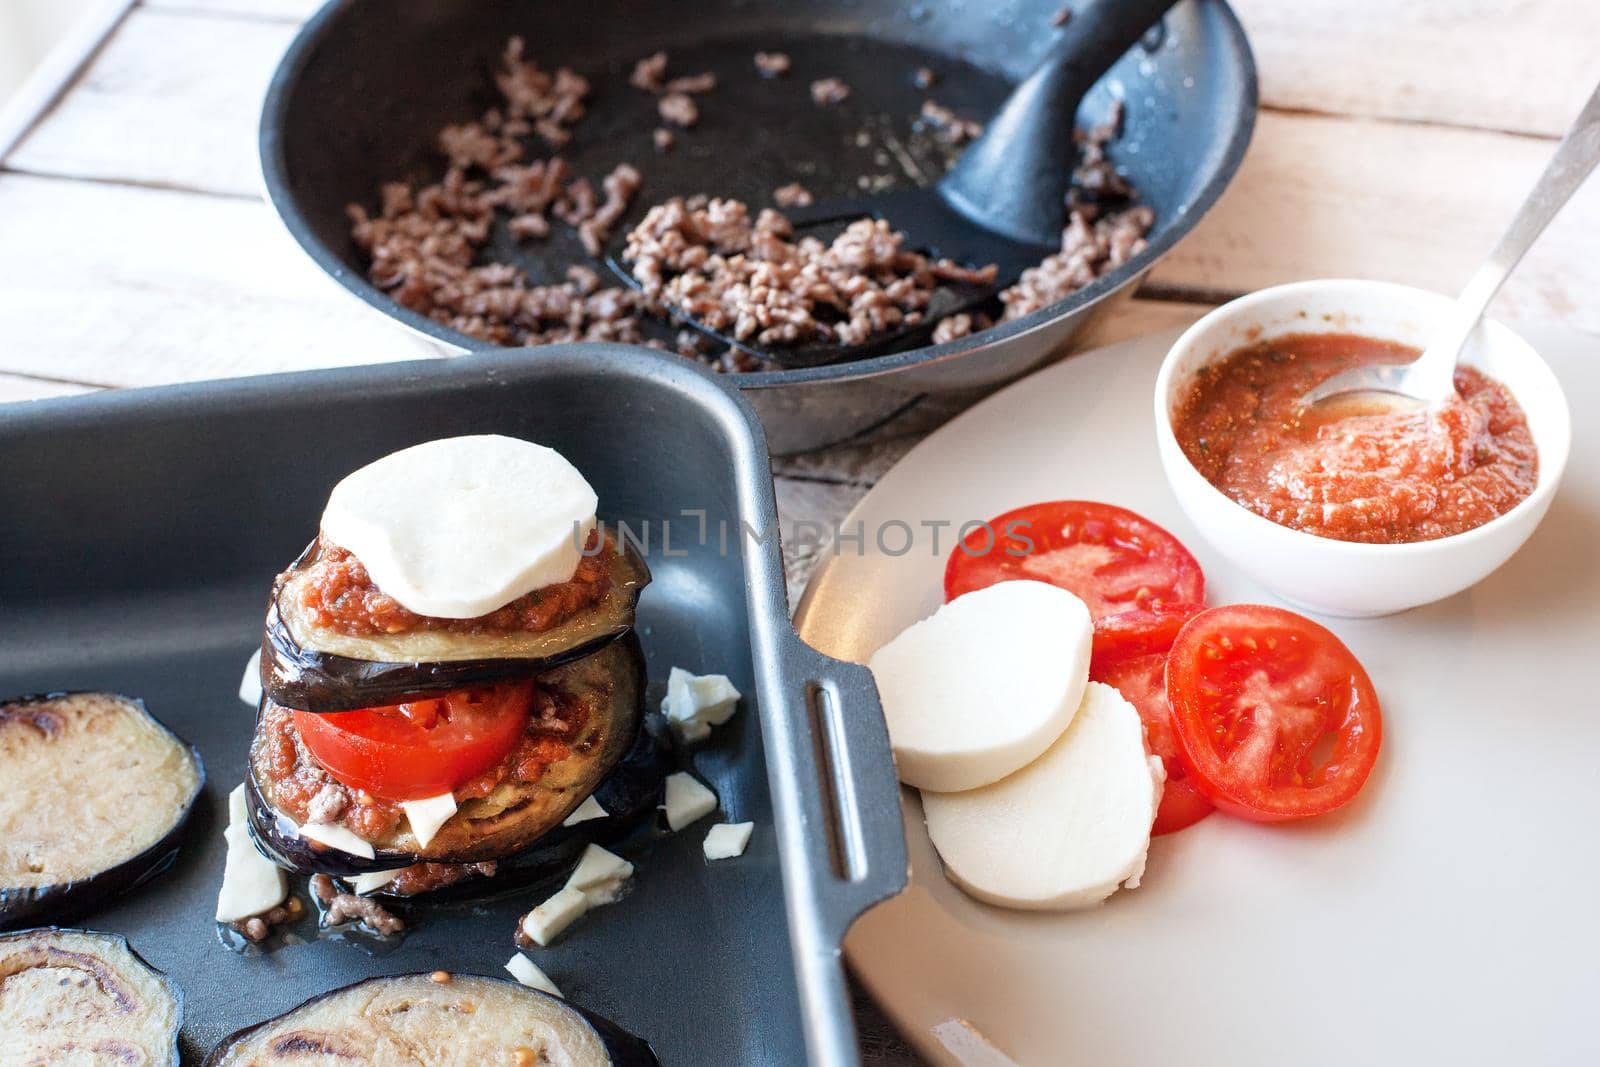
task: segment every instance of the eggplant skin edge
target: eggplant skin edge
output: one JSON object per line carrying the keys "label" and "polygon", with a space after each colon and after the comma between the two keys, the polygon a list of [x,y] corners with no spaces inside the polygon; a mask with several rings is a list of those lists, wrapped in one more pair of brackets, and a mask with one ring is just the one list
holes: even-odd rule
{"label": "eggplant skin edge", "polygon": [[150,846],[130,858],[83,879],[35,887],[0,887],[0,933],[46,922],[59,922],[78,917],[163,875],[175,863],[182,846],[182,837],[206,784],[206,769],[198,749],[150,712],[142,699],[97,690],[69,690],[27,695],[13,699],[0,700],[0,704],[15,706],[48,702],[67,697],[85,695],[109,695],[134,706],[187,753],[197,770],[194,790],[171,827]]}
{"label": "eggplant skin edge", "polygon": [[562,829],[561,823],[585,798],[592,795],[635,747],[639,733],[645,730],[645,661],[637,636],[631,633],[613,646],[625,655],[631,699],[623,709],[631,718],[623,737],[608,747],[611,758],[600,757],[603,765],[592,786],[583,792],[575,791],[564,808],[558,808],[552,822],[534,834],[518,833],[515,845],[457,853],[422,853],[378,848],[371,860],[332,849],[317,848],[296,834],[285,833],[280,824],[294,822],[271,805],[261,789],[252,757],[250,768],[245,777],[250,837],[266,858],[293,873],[305,875],[320,873],[343,877],[406,867],[418,862],[467,863],[505,859],[537,847],[545,837]]}
{"label": "eggplant skin edge", "polygon": [[0,933],[0,947],[6,942],[36,935],[73,935],[110,942],[125,950],[135,963],[143,967],[156,982],[172,999],[174,1007],[174,1017],[168,1045],[169,1057],[165,1062],[152,1065],[152,1067],[178,1067],[181,1061],[180,1036],[185,1016],[184,991],[168,974],[153,965],[136,950],[124,935],[77,927],[66,927],[50,925],[13,930]]}
{"label": "eggplant skin edge", "polygon": [[631,544],[622,544],[616,567],[624,579],[617,595],[629,599],[612,607],[627,621],[550,655],[535,657],[482,658],[441,661],[389,661],[361,659],[303,648],[284,620],[279,605],[286,576],[302,565],[317,549],[314,541],[274,584],[263,630],[261,673],[264,694],[279,706],[319,712],[334,712],[394,704],[433,693],[525,678],[589,656],[630,632],[638,598],[651,579],[648,565]]}
{"label": "eggplant skin edge", "polygon": [[452,975],[453,982],[440,986],[431,981],[431,972],[411,972],[369,978],[330,990],[312,997],[285,1012],[229,1034],[214,1047],[203,1062],[202,1067],[222,1067],[235,1047],[248,1040],[257,1033],[329,998],[369,985],[405,981],[419,981],[432,990],[448,990],[459,984],[453,979],[466,979],[491,983],[513,989],[519,995],[537,999],[574,1014],[595,1033],[614,1067],[659,1067],[659,1061],[647,1041],[628,1032],[606,1018],[568,1001],[522,985],[513,980],[496,976],[462,973]]}

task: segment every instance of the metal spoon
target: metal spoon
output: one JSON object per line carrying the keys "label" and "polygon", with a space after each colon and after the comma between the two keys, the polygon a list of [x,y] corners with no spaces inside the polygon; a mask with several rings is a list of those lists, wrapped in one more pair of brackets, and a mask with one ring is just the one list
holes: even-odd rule
{"label": "metal spoon", "polygon": [[1460,352],[1477,327],[1487,307],[1519,261],[1600,160],[1600,86],[1597,86],[1497,246],[1471,279],[1423,354],[1412,363],[1360,367],[1331,377],[1302,395],[1300,404],[1308,406],[1357,392],[1399,394],[1431,405],[1445,401],[1454,394],[1454,372]]}

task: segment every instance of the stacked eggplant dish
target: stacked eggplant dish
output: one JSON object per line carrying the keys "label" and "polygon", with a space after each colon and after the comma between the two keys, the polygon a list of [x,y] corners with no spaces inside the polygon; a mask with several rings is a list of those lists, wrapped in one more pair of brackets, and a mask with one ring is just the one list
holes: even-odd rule
{"label": "stacked eggplant dish", "polygon": [[623,760],[641,736],[644,696],[643,656],[630,634],[635,603],[650,574],[638,553],[597,528],[595,493],[575,468],[549,448],[487,435],[430,442],[392,455],[354,473],[333,489],[317,540],[274,583],[261,656],[262,695],[247,784],[251,834],[279,864],[297,873],[386,878],[388,894],[413,895],[489,874],[557,829]]}
{"label": "stacked eggplant dish", "polygon": [[[636,545],[600,523],[596,490],[559,452],[527,440],[484,434],[434,440],[385,456],[348,475],[332,489],[312,544],[271,583],[259,652],[252,657],[239,693],[256,710],[244,780],[229,792],[215,919],[225,945],[250,957],[323,936],[391,946],[433,905],[500,895],[565,876],[565,884],[498,935],[523,950],[549,945],[585,913],[625,897],[635,866],[604,845],[641,852],[653,836],[680,832],[719,809],[716,794],[673,760],[729,719],[742,698],[726,677],[671,670],[660,712],[646,710],[646,668],[633,611],[651,575]],[[62,921],[149,882],[173,864],[205,777],[197,754],[133,699],[106,693],[62,693],[0,702],[0,771],[26,788],[0,791],[0,929]],[[366,1062],[655,1064],[648,1043],[567,1002],[529,953],[516,952],[505,966],[511,979],[437,971],[368,980],[334,990],[222,1041],[207,1063],[262,1063],[357,1054]],[[177,1063],[180,992],[114,936],[39,926],[0,937],[0,1057],[23,1048],[24,1062]],[[752,823],[713,825],[702,843],[707,861],[742,855]],[[492,1014],[492,1026],[470,1024],[480,1008]]]}

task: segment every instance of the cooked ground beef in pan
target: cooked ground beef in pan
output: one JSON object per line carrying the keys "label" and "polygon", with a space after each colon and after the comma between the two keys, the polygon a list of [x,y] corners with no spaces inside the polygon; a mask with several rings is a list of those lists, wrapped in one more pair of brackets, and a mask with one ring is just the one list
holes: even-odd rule
{"label": "cooked ground beef in pan", "polygon": [[814,201],[812,194],[801,183],[793,182],[780,187],[773,191],[773,202],[780,207],[810,206]]}
{"label": "cooked ground beef in pan", "polygon": [[791,70],[792,62],[790,57],[787,53],[779,52],[757,52],[754,56],[754,64],[758,72],[765,77],[775,77],[787,74]]}
{"label": "cooked ground beef in pan", "polygon": [[[435,182],[389,182],[380,189],[378,208],[349,205],[353,239],[369,257],[368,278],[402,305],[474,338],[508,346],[595,340],[651,344],[731,373],[767,369],[763,361],[685,330],[673,343],[646,336],[640,322],[670,312],[755,345],[856,344],[926,322],[934,292],[947,283],[993,284],[993,268],[973,269],[908,250],[889,222],[862,219],[828,243],[796,235],[782,215],[765,209],[753,217],[741,202],[701,195],[658,202],[628,235],[626,255],[644,291],[604,285],[591,265],[573,265],[561,282],[536,281],[512,263],[485,261],[495,222],[517,241],[544,241],[557,224],[572,228],[587,254],[598,259],[645,182],[642,172],[625,162],[598,180],[576,173],[560,154],[584,114],[591,83],[568,67],[546,72],[512,37],[493,78],[501,100],[477,119],[442,128],[435,144],[446,170]],[[1120,102],[1106,123],[1077,133],[1081,154],[1074,169],[1061,250],[1026,272],[987,309],[942,317],[932,333],[936,343],[961,337],[1056,302],[1139,253],[1155,216],[1108,157],[1107,147],[1121,132]],[[671,150],[679,134],[700,117],[693,95],[716,88],[712,72],[669,78],[667,52],[639,59],[627,80],[653,97],[664,124],[651,133],[657,154]],[[982,125],[928,99],[917,121],[947,143],[958,146],[982,134]],[[848,100],[851,87],[835,76],[812,80],[809,94],[819,106]],[[793,69],[787,53],[757,52],[753,61],[759,77],[776,77]],[[772,191],[779,207],[810,205],[813,194],[796,181]],[[934,70],[922,66],[912,78],[924,90],[938,81]],[[861,175],[862,189],[874,191],[872,176]]]}
{"label": "cooked ground beef in pan", "polygon": [[851,96],[851,87],[841,79],[834,77],[822,78],[814,81],[810,84],[810,91],[813,101],[819,105],[835,105],[843,102]]}

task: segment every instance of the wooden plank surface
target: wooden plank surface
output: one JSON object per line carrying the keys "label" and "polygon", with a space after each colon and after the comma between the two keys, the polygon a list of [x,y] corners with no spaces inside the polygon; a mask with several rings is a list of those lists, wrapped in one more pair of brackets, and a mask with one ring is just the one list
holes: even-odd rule
{"label": "wooden plank surface", "polygon": [[51,113],[23,139],[6,160],[8,169],[38,174],[120,181],[253,197],[261,190],[254,118],[277,60],[295,32],[295,25],[197,16],[189,13],[141,9],[131,12],[122,26]]}
{"label": "wooden plank surface", "polygon": [[[1273,284],[1318,277],[1379,277],[1454,294],[1490,250],[1554,149],[1550,140],[1487,131],[1324,116],[1264,112],[1237,179],[1206,218],[1154,271],[1149,285],[1168,293],[1231,296]],[[1600,230],[1600,180],[1591,180],[1576,195],[1506,285],[1493,313],[1531,320],[1555,320],[1600,333],[1600,255],[1595,254]]]}
{"label": "wooden plank surface", "polygon": [[1277,108],[1555,135],[1563,131],[1600,77],[1600,4],[1592,0],[1230,0],[1248,31],[1260,71],[1263,102]]}
{"label": "wooden plank surface", "polygon": [[64,396],[77,395],[95,391],[95,386],[72,382],[57,381],[0,373],[0,403],[20,402]]}
{"label": "wooden plank surface", "polygon": [[238,17],[299,23],[307,18],[322,6],[323,0],[142,0],[142,6],[155,10],[181,11],[219,17]]}
{"label": "wooden plank surface", "polygon": [[281,229],[271,211],[258,202],[6,174],[0,176],[0,337],[0,371],[104,385],[129,386],[412,358],[437,353],[362,306],[320,273]]}

